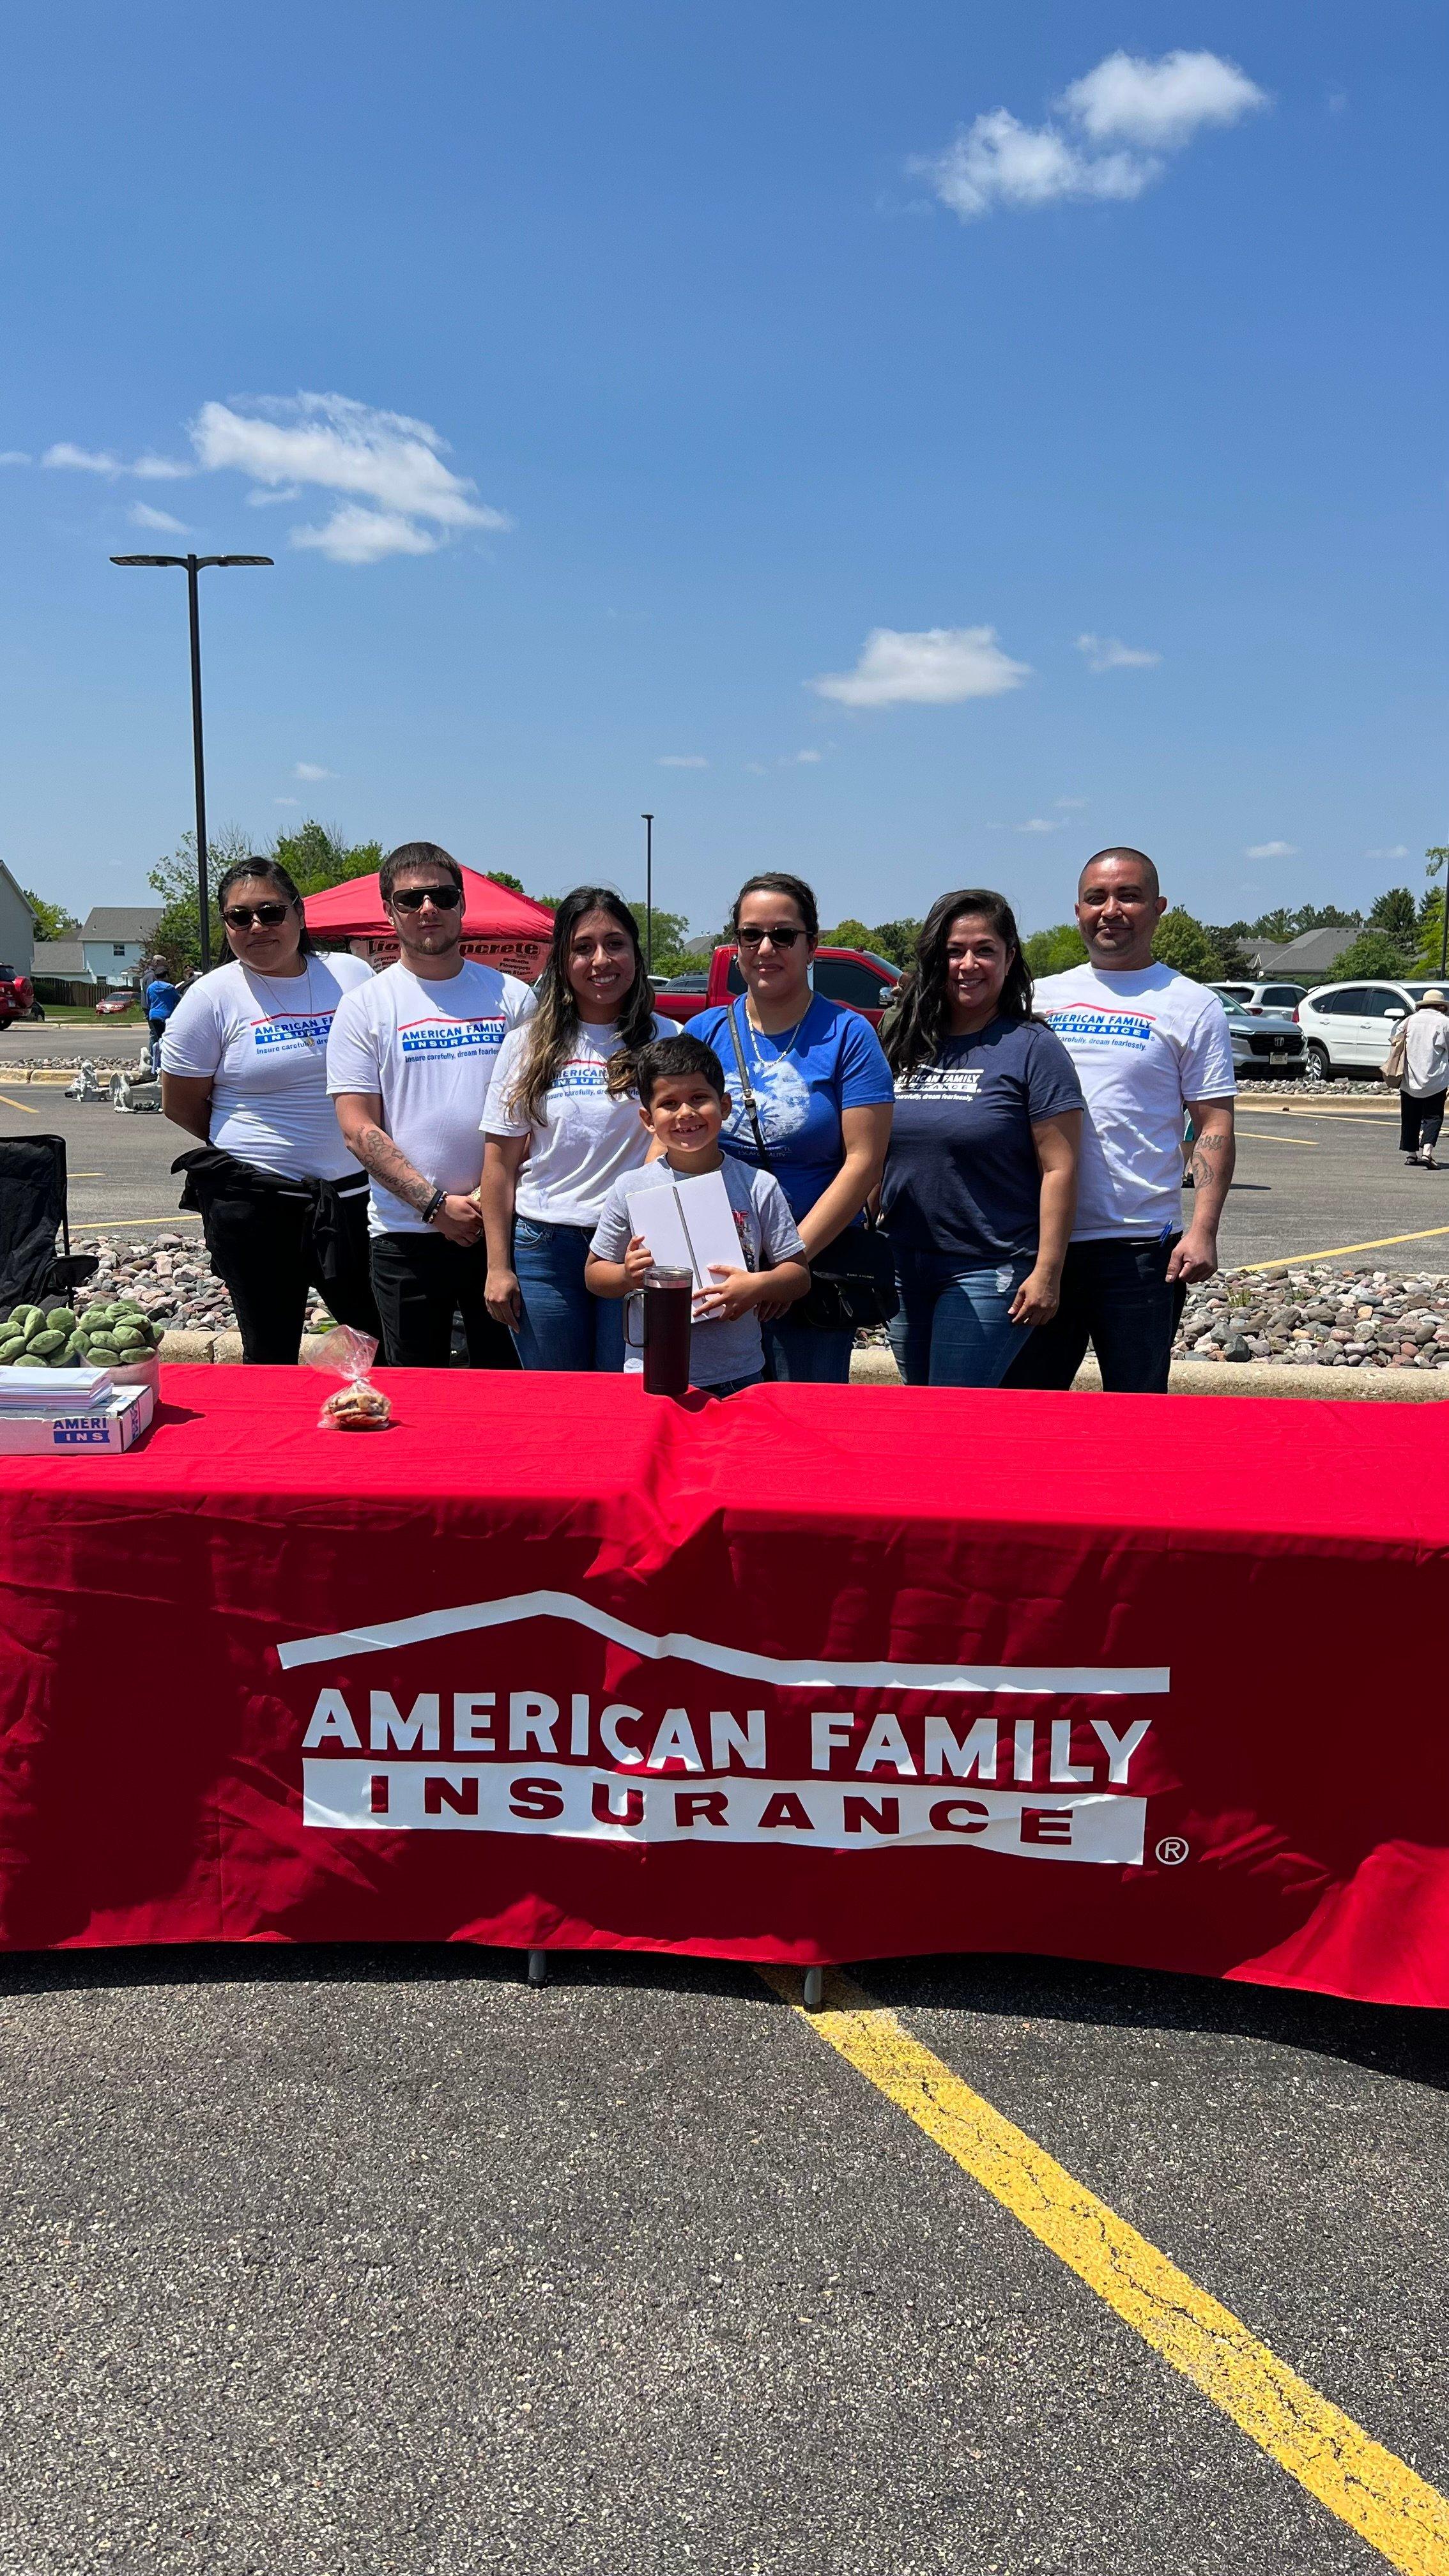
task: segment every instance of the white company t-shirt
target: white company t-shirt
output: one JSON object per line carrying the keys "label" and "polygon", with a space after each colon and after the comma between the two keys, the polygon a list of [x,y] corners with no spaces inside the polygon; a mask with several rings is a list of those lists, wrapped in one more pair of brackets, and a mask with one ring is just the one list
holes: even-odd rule
{"label": "white company t-shirt", "polygon": [[1222,1003],[1214,993],[1164,964],[1124,973],[1104,973],[1087,963],[1035,983],[1034,1010],[1048,1022],[1071,1056],[1086,1100],[1074,1241],[1102,1240],[1125,1232],[1161,1238],[1180,1229],[1185,1104],[1234,1097],[1236,1088],[1230,1033]]}
{"label": "white company t-shirt", "polygon": [[188,987],[166,1024],[161,1049],[162,1073],[211,1080],[210,1142],[246,1163],[283,1177],[337,1179],[355,1175],[362,1169],[343,1143],[327,1085],[326,1050],[334,1016],[345,993],[373,981],[367,962],[347,954],[305,954],[303,975],[266,978],[233,959]]}
{"label": "white company t-shirt", "polygon": [[[644,1165],[651,1138],[640,1117],[637,1092],[610,1097],[607,1087],[607,1063],[620,1045],[618,1026],[581,1023],[535,1118],[512,1106],[509,1095],[517,1082],[530,1032],[524,1023],[509,1033],[497,1058],[483,1120],[486,1133],[495,1137],[530,1137],[530,1150],[517,1178],[516,1213],[537,1223],[595,1227],[614,1181]],[[675,1033],[678,1024],[655,1017],[649,1034],[657,1038]]]}
{"label": "white company t-shirt", "polygon": [[[386,1130],[418,1172],[453,1195],[472,1192],[481,1178],[483,1110],[497,1057],[509,1030],[536,1007],[530,988],[490,966],[468,959],[454,978],[420,979],[399,962],[347,997],[336,1015],[327,1054],[328,1091],[380,1095]],[[374,1234],[428,1231],[419,1213],[372,1179],[369,1227]]]}

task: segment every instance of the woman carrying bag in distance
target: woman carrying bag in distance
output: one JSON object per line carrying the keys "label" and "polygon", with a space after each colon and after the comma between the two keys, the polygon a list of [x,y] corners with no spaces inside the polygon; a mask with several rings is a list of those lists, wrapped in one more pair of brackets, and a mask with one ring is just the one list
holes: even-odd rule
{"label": "woman carrying bag in distance", "polygon": [[348,954],[324,955],[312,950],[295,881],[275,859],[245,859],[225,870],[216,893],[231,960],[188,985],[165,1025],[160,1048],[164,1114],[202,1142],[172,1167],[187,1176],[181,1207],[200,1211],[212,1269],[231,1292],[247,1363],[296,1364],[309,1288],[317,1289],[334,1318],[376,1337],[381,1333],[369,1277],[367,1174],[344,1145],[327,1089],[326,1050],[333,1017],[343,994],[372,980],[369,966]]}
{"label": "woman carrying bag in distance", "polygon": [[895,1301],[886,1247],[862,1225],[862,1212],[879,1182],[891,1128],[892,1077],[874,1030],[862,1015],[812,992],[809,976],[818,936],[817,906],[811,888],[795,875],[771,872],[749,878],[736,898],[732,919],[745,995],[691,1019],[688,1029],[719,1055],[734,1106],[720,1141],[727,1153],[773,1172],[790,1203],[812,1272],[811,1293],[782,1320],[762,1310],[768,1373],[777,1380],[846,1383],[857,1324],[883,1322]]}
{"label": "woman carrying bag in distance", "polygon": [[1056,1315],[1062,1267],[1074,1217],[1084,1102],[1076,1070],[1061,1040],[1031,1017],[1032,988],[1011,910],[999,893],[963,889],[938,899],[921,930],[915,964],[886,1033],[885,1050],[895,1078],[895,1119],[881,1194],[881,1223],[895,1254],[900,1306],[888,1329],[898,1367],[908,1385],[995,1387],[1030,1331]]}
{"label": "woman carrying bag in distance", "polygon": [[583,886],[568,893],[556,910],[551,953],[536,986],[537,1010],[506,1037],[493,1072],[483,1122],[486,1140],[479,1196],[488,1245],[487,1306],[492,1317],[513,1332],[524,1368],[557,1371],[619,1371],[624,1367],[623,1308],[590,1294],[584,1283],[589,1243],[614,1182],[645,1163],[650,1143],[632,1084],[633,1060],[642,1046],[676,1026],[656,1016],[633,913],[615,892]]}

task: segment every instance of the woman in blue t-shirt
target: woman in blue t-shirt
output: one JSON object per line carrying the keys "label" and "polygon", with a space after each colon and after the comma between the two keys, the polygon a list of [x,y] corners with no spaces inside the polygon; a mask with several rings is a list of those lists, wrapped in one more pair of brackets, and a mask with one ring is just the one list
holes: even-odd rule
{"label": "woman in blue t-shirt", "polygon": [[[856,1221],[879,1182],[891,1128],[892,1078],[878,1039],[866,1018],[811,991],[810,968],[818,937],[817,905],[811,888],[794,875],[772,872],[751,877],[739,891],[732,916],[745,995],[691,1019],[689,1032],[714,1048],[723,1066],[733,1106],[720,1140],[725,1152],[773,1171],[782,1186],[811,1259]],[[762,1308],[768,1373],[778,1380],[844,1383],[849,1375],[854,1332],[771,1318]],[[766,1148],[761,1156],[739,1071],[743,1063]]]}
{"label": "woman in blue t-shirt", "polygon": [[1049,1029],[1031,1018],[1032,989],[1011,910],[1000,894],[962,889],[938,899],[920,932],[916,963],[885,1033],[885,1050],[895,1078],[895,1118],[881,1195],[881,1222],[894,1248],[901,1305],[888,1330],[899,1368],[908,1384],[996,1387],[1030,1329],[1049,1322],[1057,1310],[1061,1272],[1075,1211],[1084,1096],[1069,1054]]}

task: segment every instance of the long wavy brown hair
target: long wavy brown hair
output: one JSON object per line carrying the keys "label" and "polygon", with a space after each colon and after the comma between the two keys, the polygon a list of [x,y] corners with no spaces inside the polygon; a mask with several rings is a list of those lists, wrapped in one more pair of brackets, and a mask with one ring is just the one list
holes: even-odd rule
{"label": "long wavy brown hair", "polygon": [[953,923],[962,916],[980,917],[1011,952],[997,1009],[1003,1018],[1029,1019],[1032,1014],[1033,982],[1023,959],[1015,916],[1003,895],[988,889],[966,889],[944,894],[932,907],[919,933],[914,964],[899,990],[899,999],[881,1031],[881,1042],[893,1071],[903,1075],[936,1057],[949,1030],[949,1009],[946,990],[947,941]]}
{"label": "long wavy brown hair", "polygon": [[634,951],[635,973],[621,1005],[619,1021],[620,1044],[607,1063],[608,1090],[616,1097],[633,1087],[634,1058],[653,1033],[653,994],[644,962],[637,922],[628,904],[612,889],[583,885],[570,891],[556,908],[550,953],[535,987],[538,1007],[527,1023],[528,1037],[522,1051],[509,1109],[531,1121],[541,1117],[543,1101],[575,1041],[580,1024],[579,1003],[566,973],[570,949],[580,921],[591,912],[603,911],[627,933]]}

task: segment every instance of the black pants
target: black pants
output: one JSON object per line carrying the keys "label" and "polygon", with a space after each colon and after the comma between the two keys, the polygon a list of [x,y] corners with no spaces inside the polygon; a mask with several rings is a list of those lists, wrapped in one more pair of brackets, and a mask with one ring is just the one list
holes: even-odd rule
{"label": "black pants", "polygon": [[364,1189],[341,1200],[342,1260],[339,1278],[325,1283],[309,1240],[309,1202],[270,1191],[227,1196],[224,1188],[207,1203],[203,1228],[213,1271],[229,1289],[243,1341],[243,1358],[248,1364],[296,1364],[309,1288],[316,1288],[334,1319],[381,1339],[381,1330],[371,1286],[367,1233],[368,1192]]}
{"label": "black pants", "polygon": [[511,1370],[519,1366],[513,1335],[488,1315],[484,1299],[487,1270],[486,1248],[482,1242],[464,1249],[436,1233],[387,1233],[372,1240],[372,1279],[382,1323],[386,1363],[395,1367],[445,1367],[450,1365],[453,1315],[461,1314],[471,1367]]}
{"label": "black pants", "polygon": [[1167,1260],[1179,1237],[1166,1241],[1131,1238],[1070,1244],[1064,1263],[1060,1306],[1053,1322],[1033,1332],[1005,1375],[1006,1387],[1069,1389],[1091,1341],[1099,1362],[1104,1390],[1112,1392],[1166,1392],[1171,1350],[1186,1298],[1185,1285],[1166,1281]]}
{"label": "black pants", "polygon": [[1401,1149],[1407,1153],[1417,1153],[1421,1144],[1431,1150],[1439,1139],[1447,1096],[1445,1092],[1418,1098],[1401,1089],[1400,1095],[1401,1123]]}

